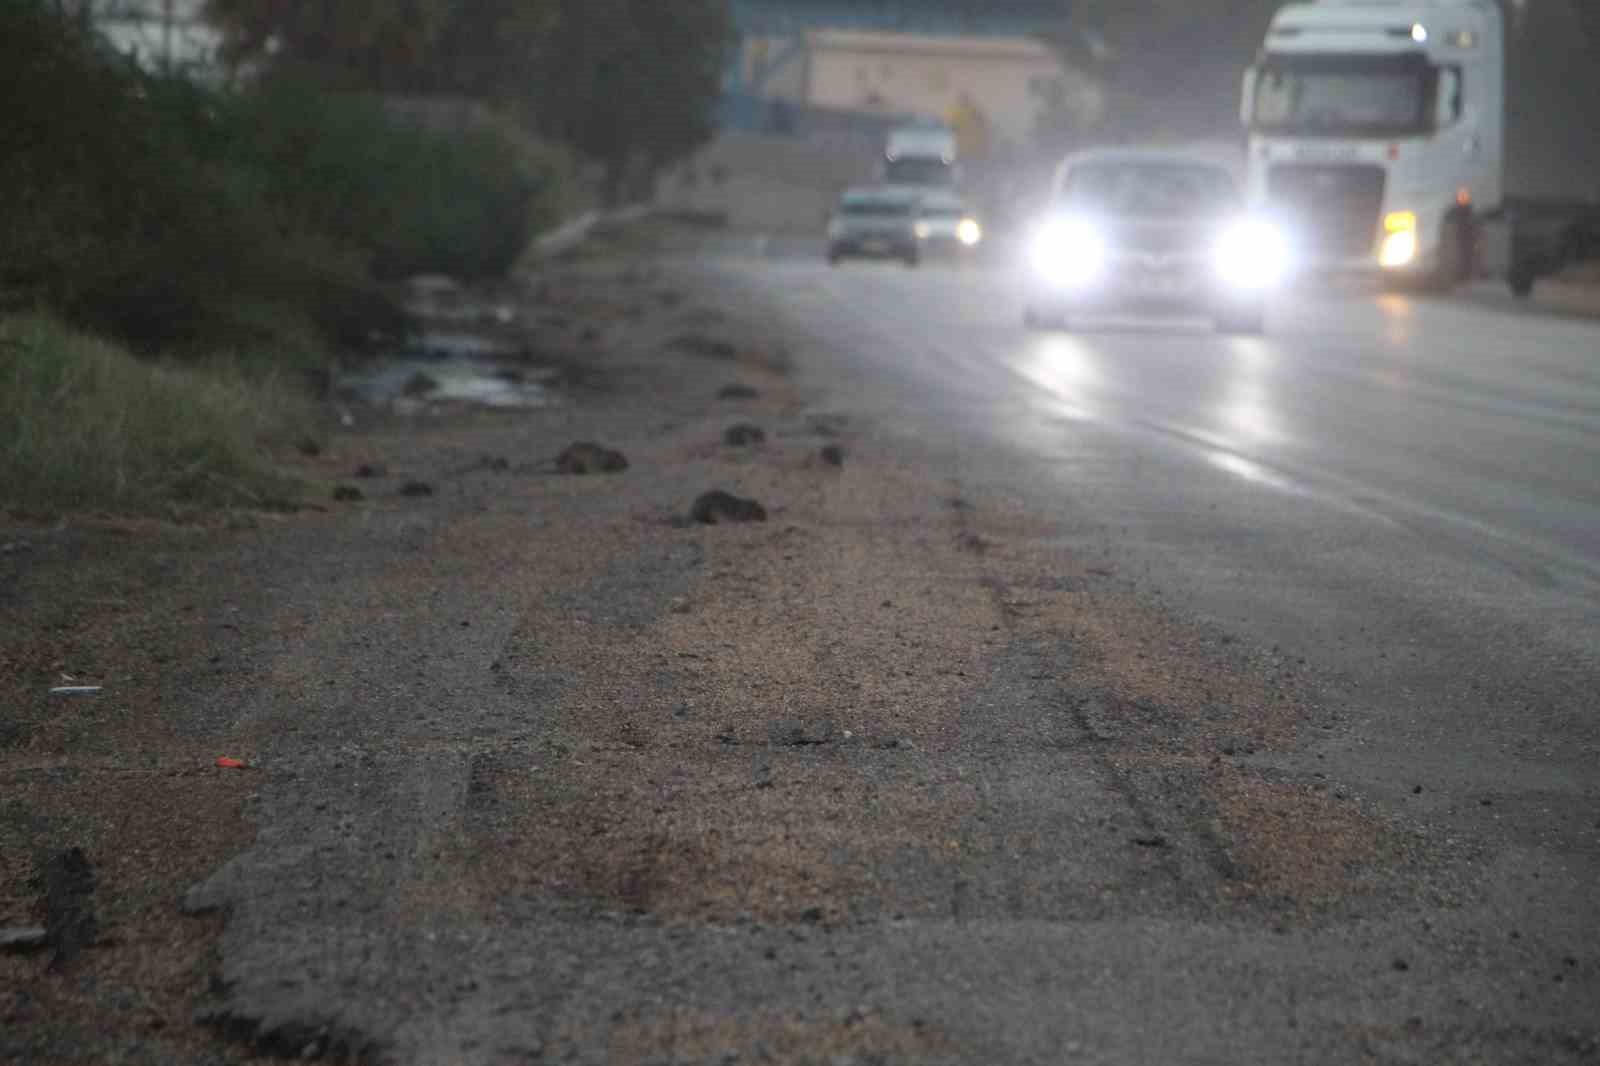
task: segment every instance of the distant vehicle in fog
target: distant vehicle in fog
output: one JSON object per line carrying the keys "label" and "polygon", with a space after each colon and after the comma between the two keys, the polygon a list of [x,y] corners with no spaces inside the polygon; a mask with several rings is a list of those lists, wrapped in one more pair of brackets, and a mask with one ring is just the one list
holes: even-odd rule
{"label": "distant vehicle in fog", "polygon": [[848,188],[840,198],[828,222],[826,255],[830,264],[835,265],[848,258],[898,259],[911,268],[919,264],[921,251],[916,229],[920,194],[913,190],[882,186]]}
{"label": "distant vehicle in fog", "polygon": [[1026,326],[1069,328],[1086,315],[1116,311],[1172,311],[1205,314],[1225,333],[1257,333],[1263,331],[1269,296],[1285,276],[1289,267],[1287,241],[1274,224],[1249,216],[1242,192],[1227,167],[1195,155],[1176,151],[1108,149],[1070,155],[1058,169],[1052,191],[1050,213],[1033,236],[1025,315]]}
{"label": "distant vehicle in fog", "polygon": [[885,155],[880,174],[883,184],[923,189],[953,189],[959,185],[960,175],[956,133],[941,124],[913,124],[892,128],[886,136]]}
{"label": "distant vehicle in fog", "polygon": [[973,254],[983,240],[983,229],[970,205],[959,196],[950,192],[930,192],[922,195],[918,202],[914,227],[915,236],[924,255],[950,257],[963,257]]}

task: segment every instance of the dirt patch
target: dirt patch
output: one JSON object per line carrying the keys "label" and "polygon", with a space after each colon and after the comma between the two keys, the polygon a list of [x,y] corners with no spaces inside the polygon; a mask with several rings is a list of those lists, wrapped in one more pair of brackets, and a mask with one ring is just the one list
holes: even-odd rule
{"label": "dirt patch", "polygon": [[184,891],[254,839],[248,812],[250,784],[234,771],[147,767],[151,752],[124,762],[0,757],[0,852],[7,856],[0,882],[0,925],[53,922],[51,869],[63,843],[70,841],[93,867],[92,895],[86,900],[96,920],[93,936],[76,955],[54,964],[52,953],[0,956],[0,986],[18,991],[0,1002],[0,1045],[33,1062],[200,1061],[240,1063],[265,1061],[240,1048],[226,1048],[193,1017],[214,1003],[221,917],[184,917],[176,904]]}
{"label": "dirt patch", "polygon": [[[624,1012],[604,1035],[610,1062],[644,1062],[662,1057],[675,1062],[745,1061],[778,1063],[883,1062],[918,1062],[959,1057],[963,1049],[932,1019],[898,1019],[877,1010],[841,1010],[813,1013],[775,1008],[741,1014],[729,1014],[701,1009],[681,1007]],[[565,1032],[554,1043],[587,1043],[588,1033]]]}
{"label": "dirt patch", "polygon": [[1352,798],[1320,785],[1279,780],[1232,768],[1217,768],[1204,787],[1215,809],[1217,838],[1238,871],[1238,879],[1224,884],[1224,894],[1235,899],[1253,898],[1284,904],[1301,918],[1397,887],[1397,874],[1425,869],[1435,858],[1425,853],[1423,840]]}

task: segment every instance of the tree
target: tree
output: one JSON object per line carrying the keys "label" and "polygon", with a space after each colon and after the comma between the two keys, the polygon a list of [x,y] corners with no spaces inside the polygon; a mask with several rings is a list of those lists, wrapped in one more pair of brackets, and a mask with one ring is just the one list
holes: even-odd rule
{"label": "tree", "polygon": [[1239,76],[1253,59],[1273,14],[1284,0],[1228,0],[1224,3],[1196,3],[1192,0],[1081,0],[1073,6],[1068,33],[1054,40],[1068,62],[1095,75],[1102,83],[1105,105],[1100,134],[1115,140],[1150,137],[1199,138],[1236,134]]}
{"label": "tree", "polygon": [[714,109],[732,40],[732,25],[724,0],[562,0],[556,30],[548,40],[529,107],[540,131],[568,144],[605,166],[607,198],[614,202],[622,197],[631,177],[652,173],[699,147],[714,132]]}
{"label": "tree", "polygon": [[1596,5],[1592,0],[1570,0],[1572,10],[1579,21],[1591,49],[1600,58],[1600,5]]}
{"label": "tree", "polygon": [[460,94],[499,101],[517,94],[526,84],[532,64],[553,27],[557,0],[207,0],[207,16],[224,34],[223,56],[235,64],[288,65],[318,72],[323,79],[348,88],[384,92]]}
{"label": "tree", "polygon": [[208,0],[207,17],[223,32],[223,57],[236,64],[286,64],[315,69],[330,79],[356,87],[384,91],[412,88],[426,66],[451,14],[451,0]]}

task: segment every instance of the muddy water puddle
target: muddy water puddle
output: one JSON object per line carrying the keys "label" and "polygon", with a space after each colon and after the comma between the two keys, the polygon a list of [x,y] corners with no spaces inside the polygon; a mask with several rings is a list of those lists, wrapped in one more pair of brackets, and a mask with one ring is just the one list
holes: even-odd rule
{"label": "muddy water puddle", "polygon": [[527,365],[525,348],[500,338],[459,330],[425,330],[416,344],[393,356],[342,374],[337,383],[340,394],[349,401],[405,414],[420,414],[437,407],[466,405],[509,410],[545,408],[559,402],[556,386],[559,375],[557,368]]}

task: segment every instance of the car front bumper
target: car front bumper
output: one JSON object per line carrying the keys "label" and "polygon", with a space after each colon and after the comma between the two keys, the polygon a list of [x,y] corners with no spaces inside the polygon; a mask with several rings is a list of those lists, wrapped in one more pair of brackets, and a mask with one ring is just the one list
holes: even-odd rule
{"label": "car front bumper", "polygon": [[1263,306],[1267,296],[1266,289],[1232,285],[1220,279],[1208,264],[1196,263],[1153,269],[1126,263],[1112,263],[1094,279],[1073,283],[1054,282],[1035,273],[1030,280],[1029,306],[1048,315],[1107,311],[1160,311],[1214,314],[1245,311]]}
{"label": "car front bumper", "polygon": [[914,235],[908,233],[897,235],[873,234],[846,234],[831,238],[828,245],[828,253],[831,258],[851,257],[868,258],[902,258],[915,257],[920,254],[920,246]]}

